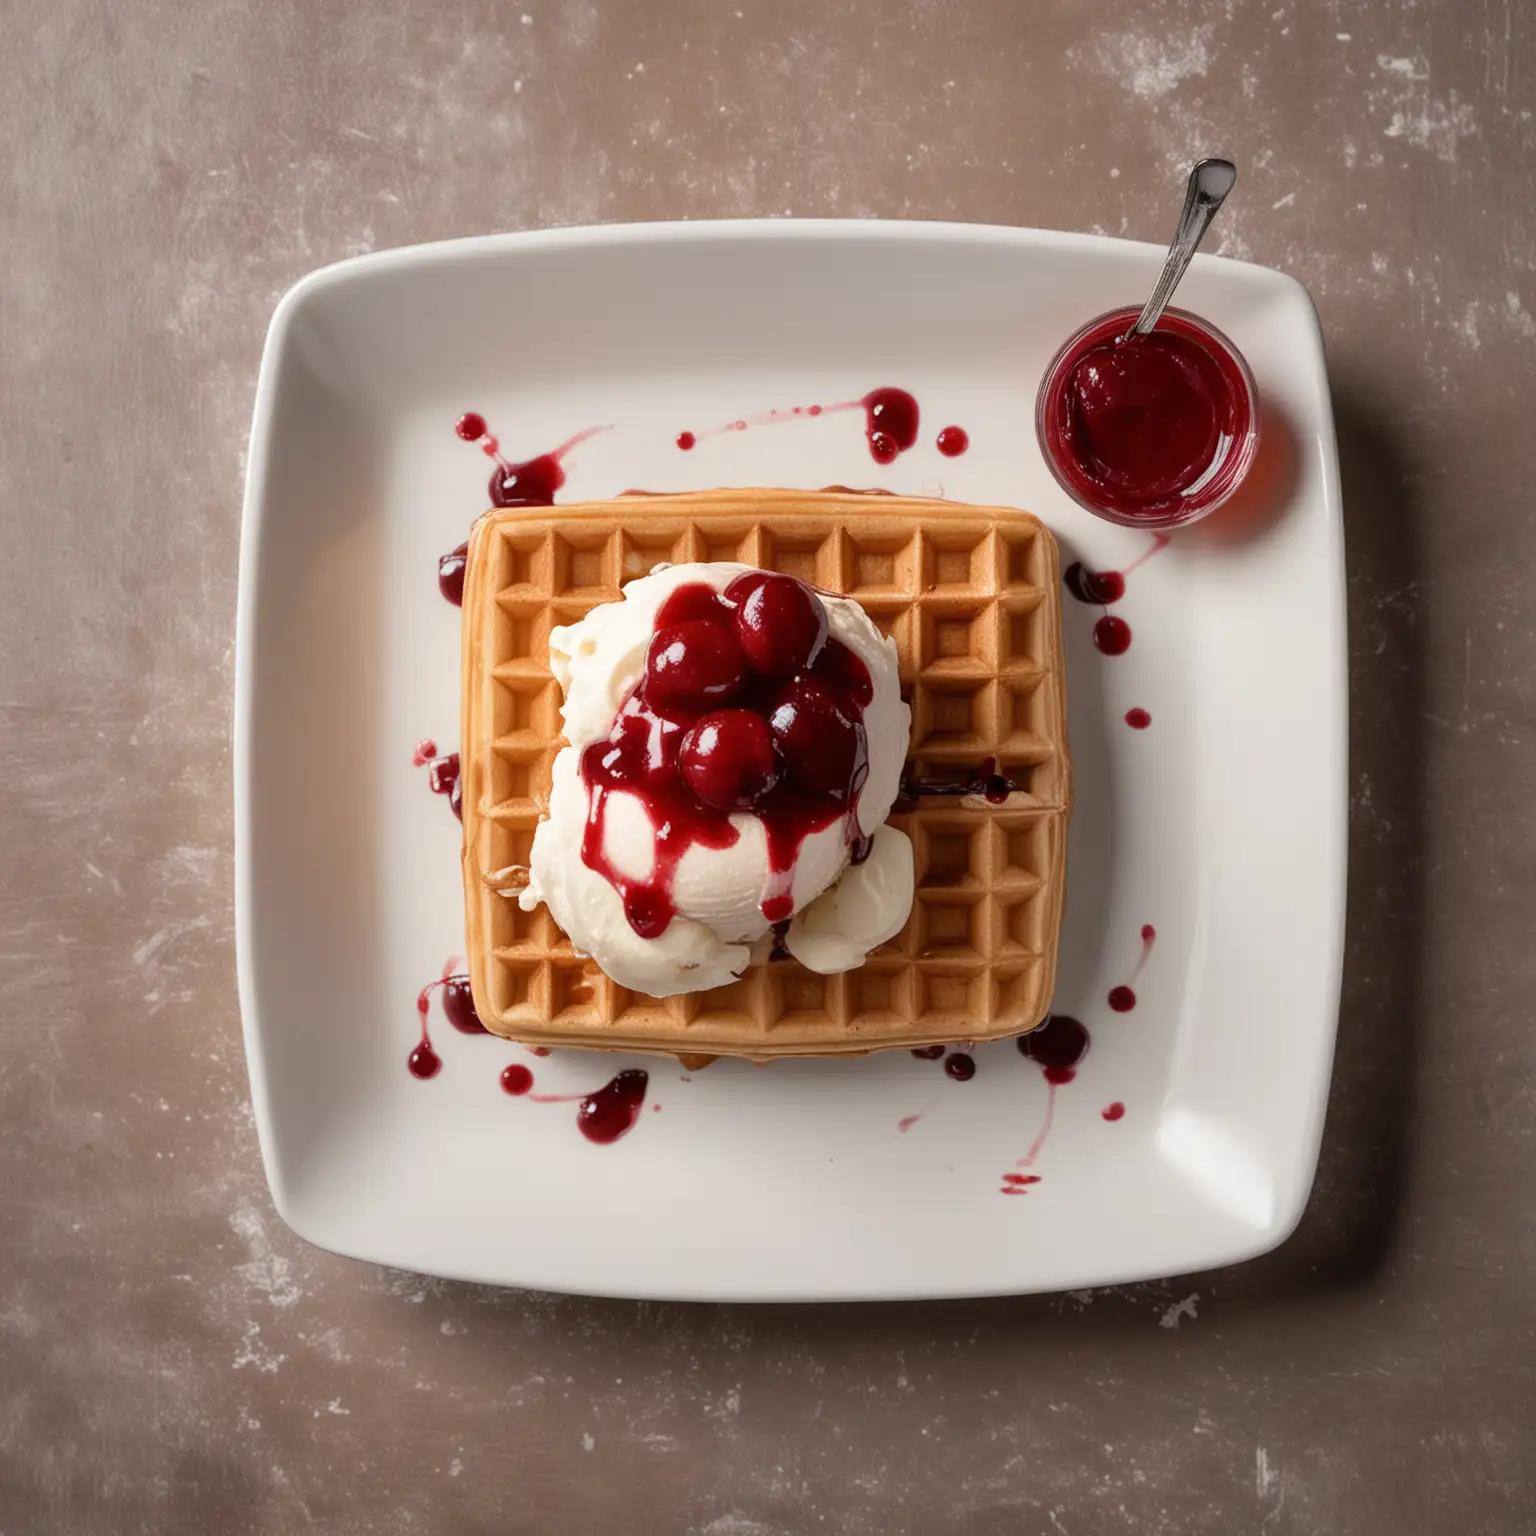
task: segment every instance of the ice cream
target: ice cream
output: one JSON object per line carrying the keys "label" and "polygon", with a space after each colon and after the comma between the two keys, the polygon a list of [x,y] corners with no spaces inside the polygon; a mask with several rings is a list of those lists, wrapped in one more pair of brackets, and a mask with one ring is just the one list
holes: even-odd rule
{"label": "ice cream", "polygon": [[563,690],[565,746],[555,760],[548,816],[537,825],[522,907],[545,903],[574,946],[623,986],[660,997],[725,985],[768,950],[775,928],[790,953],[814,971],[850,970],[905,925],[913,895],[912,851],[905,834],[885,824],[898,791],[909,740],[910,712],[900,698],[896,649],[855,602],[737,563],[666,566],[627,585],[621,598],[550,634],[551,667]]}

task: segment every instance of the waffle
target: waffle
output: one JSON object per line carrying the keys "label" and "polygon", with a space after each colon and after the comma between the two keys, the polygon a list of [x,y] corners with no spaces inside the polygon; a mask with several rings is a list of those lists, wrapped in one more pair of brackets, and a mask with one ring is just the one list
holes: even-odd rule
{"label": "waffle", "polygon": [[[1019,1034],[1043,1019],[1053,989],[1070,799],[1057,552],[1053,537],[1036,518],[1016,510],[862,494],[742,489],[486,513],[470,537],[465,593],[462,758],[467,943],[474,999],[482,1021],[499,1036],[542,1045],[753,1057],[848,1054]],[[573,622],[661,562],[733,560],[787,573],[858,600],[880,630],[896,639],[903,691],[914,711],[909,781],[932,790],[964,784],[989,757],[1016,787],[1002,803],[917,791],[900,799],[890,821],[913,839],[917,896],[907,926],[852,973],[823,977],[784,957],[753,966],[731,986],[660,1000],[622,988],[576,952],[544,906],[526,913],[504,893],[527,864],[560,742],[560,689],[547,663],[551,627]]]}

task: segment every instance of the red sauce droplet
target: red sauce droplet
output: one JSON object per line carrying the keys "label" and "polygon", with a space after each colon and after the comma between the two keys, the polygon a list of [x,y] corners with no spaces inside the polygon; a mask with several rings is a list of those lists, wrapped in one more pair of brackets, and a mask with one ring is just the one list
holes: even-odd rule
{"label": "red sauce droplet", "polygon": [[436,741],[430,738],[423,738],[416,745],[413,755],[413,766],[419,768],[426,765],[429,761],[438,755]]}
{"label": "red sauce droplet", "polygon": [[[1133,984],[1139,977],[1151,956],[1157,937],[1156,929],[1148,923],[1140,929],[1141,952],[1130,980]],[[1110,1005],[1120,1011],[1128,1011],[1135,1006],[1136,998],[1130,986],[1113,989],[1110,995]],[[1117,994],[1121,995],[1117,1002]]]}
{"label": "red sauce droplet", "polygon": [[1063,571],[1062,580],[1069,593],[1078,601],[1086,604],[1107,605],[1120,600],[1124,595],[1126,587],[1124,575],[1117,571],[1092,571],[1083,566],[1081,562],[1073,562]]}
{"label": "red sauce droplet", "polygon": [[[1078,1067],[1090,1046],[1089,1031],[1076,1019],[1062,1014],[1051,1014],[1034,1030],[1017,1038],[1017,1047],[1022,1055],[1040,1067],[1047,1089],[1046,1106],[1037,1134],[1024,1156],[1018,1160],[1017,1167],[1026,1168],[1034,1164],[1046,1144],[1053,1123],[1057,1090],[1074,1080]],[[1020,1192],[1019,1188],[1007,1174],[1003,1193]],[[1030,1176],[1037,1182],[1039,1176]]]}
{"label": "red sauce droplet", "polygon": [[1103,1120],[1110,1122],[1116,1122],[1123,1118],[1125,1111],[1125,1107],[1123,1103],[1116,1101],[1106,1106],[1101,1112]]}
{"label": "red sauce droplet", "polygon": [[947,1047],[941,1044],[911,1049],[911,1055],[918,1059],[931,1061],[940,1059],[945,1056]]}
{"label": "red sauce droplet", "polygon": [[645,1070],[629,1069],[619,1073],[605,1086],[582,1098],[578,1110],[577,1125],[586,1139],[599,1144],[611,1144],[629,1132],[635,1124],[644,1103],[648,1082],[648,1074]]}
{"label": "red sauce droplet", "polygon": [[499,464],[492,475],[489,488],[492,505],[497,508],[552,506],[556,492],[565,485],[566,475],[559,458],[554,454],[544,454],[522,462]]}
{"label": "red sauce droplet", "polygon": [[[1094,644],[1104,655],[1113,656],[1124,654],[1131,644],[1132,632],[1126,621],[1107,612],[1107,605],[1118,601],[1125,595],[1127,575],[1169,546],[1171,535],[1158,532],[1149,548],[1122,571],[1091,571],[1078,562],[1071,563],[1063,573],[1062,580],[1068,592],[1079,602],[1106,607],[1106,611],[1093,630]],[[1151,717],[1145,710],[1135,709],[1124,717],[1131,728],[1142,729],[1151,724]]]}
{"label": "red sauce droplet", "polygon": [[867,393],[861,401],[866,417],[866,435],[872,455],[878,463],[889,463],[916,443],[919,426],[919,408],[915,397],[905,390],[891,387],[883,387]]}
{"label": "red sauce droplet", "polygon": [[532,1094],[533,1080],[530,1070],[520,1064],[512,1064],[503,1071],[501,1080],[504,1091],[538,1104],[577,1103],[576,1126],[588,1140],[601,1144],[613,1143],[634,1127],[644,1106],[649,1073],[634,1069],[622,1071],[601,1088],[585,1094]]}
{"label": "red sauce droplet", "polygon": [[1131,646],[1132,632],[1128,623],[1117,616],[1107,614],[1095,623],[1093,634],[1094,644],[1099,651],[1107,656],[1118,656],[1124,654]]}
{"label": "red sauce droplet", "polygon": [[[578,444],[610,428],[601,425],[584,429],[551,451],[520,462],[509,461],[503,455],[497,438],[490,433],[481,414],[467,413],[456,423],[455,432],[464,441],[477,442],[484,453],[495,461],[488,492],[493,507],[552,506],[555,494],[566,482],[562,459]],[[462,607],[467,543],[439,559],[439,587],[445,599]]]}
{"label": "red sauce droplet", "polygon": [[967,1054],[957,1053],[949,1055],[944,1064],[944,1070],[951,1079],[961,1082],[970,1081],[976,1074],[976,1065],[973,1057]]}
{"label": "red sauce droplet", "polygon": [[1058,1086],[1072,1081],[1077,1067],[1087,1052],[1090,1042],[1089,1031],[1076,1019],[1065,1015],[1053,1014],[1034,1030],[1017,1038],[1019,1052],[1041,1067],[1048,1082]]}
{"label": "red sauce droplet", "polygon": [[475,1010],[470,979],[466,973],[446,975],[422,988],[417,999],[417,1010],[424,1023],[428,1014],[432,995],[440,990],[444,1016],[458,1032],[473,1035],[489,1033]]}
{"label": "red sauce droplet", "polygon": [[458,1031],[465,1034],[489,1034],[475,1009],[470,979],[466,974],[447,977],[442,984],[442,1002],[444,1014],[450,1024]]}
{"label": "red sauce droplet", "polygon": [[1138,980],[1152,953],[1156,938],[1156,929],[1148,923],[1140,930],[1141,944],[1141,953],[1128,982],[1111,988],[1107,996],[1108,1006],[1118,1013],[1128,1013],[1136,1008],[1138,1000],[1133,984]]}
{"label": "red sauce droplet", "polygon": [[435,1076],[441,1069],[442,1063],[430,1040],[428,1025],[430,986],[422,989],[417,999],[417,1007],[420,1035],[418,1043],[414,1046],[407,1059],[407,1067],[412,1076],[420,1080],[425,1080]]}
{"label": "red sauce droplet", "polygon": [[936,445],[940,453],[949,457],[956,457],[964,453],[969,445],[969,437],[965,429],[955,424],[942,429],[937,438]]}
{"label": "red sauce droplet", "polygon": [[[814,418],[830,412],[863,411],[865,418],[865,434],[872,455],[879,463],[889,463],[916,444],[920,415],[917,401],[907,390],[884,386],[858,398],[823,405],[818,403],[769,409],[747,417],[739,417],[701,432],[685,431],[677,434],[676,445],[686,452],[703,438]],[[945,452],[954,453],[964,451],[964,429],[948,427]]]}
{"label": "red sauce droplet", "polygon": [[439,559],[438,581],[441,595],[453,605],[462,607],[467,559],[467,541]]}
{"label": "red sauce droplet", "polygon": [[1132,729],[1140,731],[1148,728],[1152,722],[1152,718],[1149,712],[1142,708],[1137,707],[1128,710],[1124,718],[1126,724]]}
{"label": "red sauce droplet", "polygon": [[446,797],[455,816],[462,821],[462,787],[459,754],[454,753],[432,758],[426,765],[428,769],[428,785],[431,792]]}
{"label": "red sauce droplet", "polygon": [[414,1047],[409,1056],[407,1065],[411,1075],[421,1080],[431,1079],[440,1071],[442,1064],[441,1059],[429,1041],[424,1039]]}

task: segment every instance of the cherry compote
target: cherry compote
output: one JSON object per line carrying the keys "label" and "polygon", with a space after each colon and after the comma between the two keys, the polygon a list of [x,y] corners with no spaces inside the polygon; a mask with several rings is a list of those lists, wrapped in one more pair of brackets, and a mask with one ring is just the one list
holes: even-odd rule
{"label": "cherry compote", "polygon": [[[722,593],[705,583],[684,583],[659,608],[642,678],[621,708],[607,737],[584,748],[579,767],[591,801],[582,847],[582,859],[617,889],[632,929],[645,938],[660,937],[676,914],[672,888],[678,865],[690,847],[731,848],[740,836],[731,816],[754,813],[763,824],[770,872],[758,905],[768,922],[781,922],[792,914],[791,890],[800,849],[806,838],[840,822],[851,851],[861,837],[856,804],[869,770],[863,714],[875,691],[868,670],[856,653],[829,635],[827,608],[816,590],[790,576],[754,570],[735,579]],[[642,804],[653,829],[654,855],[648,875],[638,880],[616,867],[608,856],[605,833],[606,799],[611,792],[626,792]]]}
{"label": "cherry compote", "polygon": [[1150,334],[1130,335],[1138,311],[1128,308],[1098,318],[1069,339],[1047,370],[1037,400],[1037,431],[1048,466],[1067,493],[1091,511],[1122,524],[1151,528],[1177,526],[1204,516],[1232,495],[1252,464],[1258,441],[1258,395],[1246,363],[1231,343],[1211,325],[1185,312],[1168,309]]}

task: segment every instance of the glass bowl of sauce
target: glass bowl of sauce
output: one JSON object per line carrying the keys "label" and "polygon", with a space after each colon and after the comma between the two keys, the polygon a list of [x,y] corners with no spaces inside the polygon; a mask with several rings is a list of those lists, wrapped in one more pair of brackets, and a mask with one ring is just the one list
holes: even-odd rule
{"label": "glass bowl of sauce", "polygon": [[1087,510],[1122,525],[1153,529],[1181,526],[1211,513],[1235,492],[1253,463],[1259,440],[1258,394],[1251,372],[1235,346],[1213,325],[1185,311],[1168,308],[1150,334],[1127,336],[1140,311],[1128,306],[1091,320],[1067,341],[1046,370],[1037,398],[1036,427],[1045,461],[1063,490]]}

